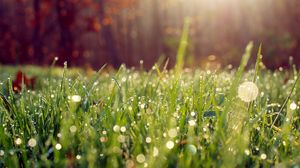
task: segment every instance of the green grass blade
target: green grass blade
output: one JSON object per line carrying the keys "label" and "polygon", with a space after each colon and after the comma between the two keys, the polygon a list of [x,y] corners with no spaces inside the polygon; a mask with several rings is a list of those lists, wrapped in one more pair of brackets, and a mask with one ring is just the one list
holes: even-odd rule
{"label": "green grass blade", "polygon": [[184,57],[185,55],[188,42],[189,33],[190,19],[191,18],[185,18],[184,23],[183,29],[180,41],[179,47],[177,52],[176,61],[175,70],[177,74],[180,73],[183,68],[184,64]]}

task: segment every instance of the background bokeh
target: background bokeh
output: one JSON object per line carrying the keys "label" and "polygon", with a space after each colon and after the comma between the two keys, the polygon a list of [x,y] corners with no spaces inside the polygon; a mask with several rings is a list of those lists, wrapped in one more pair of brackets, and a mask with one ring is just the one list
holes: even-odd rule
{"label": "background bokeh", "polygon": [[189,38],[186,59],[187,66],[201,67],[212,61],[216,66],[237,65],[248,41],[254,41],[257,47],[261,41],[263,45],[264,62],[269,68],[288,67],[291,55],[294,59],[294,63],[300,65],[300,0],[187,0],[0,0],[0,64],[26,64],[49,65],[55,57],[59,57],[58,64],[62,65],[65,60],[72,66],[86,66],[98,68],[107,63],[115,67],[123,63],[129,66],[139,66],[140,60],[144,60],[144,67],[149,68],[160,58],[170,59],[169,67],[173,66],[175,61],[183,25],[185,18],[189,17],[191,21],[189,31]]}

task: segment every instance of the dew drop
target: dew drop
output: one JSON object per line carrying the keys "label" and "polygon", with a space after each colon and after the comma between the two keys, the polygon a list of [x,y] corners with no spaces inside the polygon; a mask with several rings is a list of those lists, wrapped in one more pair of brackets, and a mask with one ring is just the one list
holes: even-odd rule
{"label": "dew drop", "polygon": [[153,157],[157,157],[159,153],[159,151],[157,147],[154,147],[153,150]]}
{"label": "dew drop", "polygon": [[263,160],[265,160],[267,157],[268,156],[264,153],[260,155],[260,158]]}
{"label": "dew drop", "polygon": [[169,137],[173,138],[177,136],[177,131],[174,127],[172,130],[171,128],[168,132]]}
{"label": "dew drop", "polygon": [[58,143],[58,144],[55,145],[55,147],[57,150],[61,150],[62,149],[62,145]]}
{"label": "dew drop", "polygon": [[69,130],[70,130],[71,133],[75,133],[77,130],[76,126],[74,125],[72,125]]}
{"label": "dew drop", "polygon": [[126,163],[126,168],[134,168],[135,166],[135,165],[134,161],[130,160],[127,160]]}
{"label": "dew drop", "polygon": [[146,159],[144,155],[142,154],[138,154],[140,155],[137,155],[136,159],[138,163],[142,163],[145,162]]}
{"label": "dew drop", "polygon": [[31,138],[30,140],[29,138],[28,145],[33,148],[34,147],[37,145],[37,141],[33,138]]}
{"label": "dew drop", "polygon": [[15,144],[18,145],[22,144],[22,140],[19,138],[18,137],[15,141]]}
{"label": "dew drop", "polygon": [[192,127],[196,125],[196,120],[189,120],[188,122],[190,127],[191,125]]}
{"label": "dew drop", "polygon": [[122,126],[120,129],[120,131],[124,133],[125,131],[126,133],[126,127]]}
{"label": "dew drop", "polygon": [[187,148],[190,153],[194,155],[195,154],[197,153],[197,149],[194,145],[190,144],[190,146],[189,144]]}
{"label": "dew drop", "polygon": [[250,155],[250,151],[247,149],[243,152],[248,156]]}
{"label": "dew drop", "polygon": [[115,125],[113,128],[114,133],[115,132],[119,132],[120,130],[120,126],[119,125]]}
{"label": "dew drop", "polygon": [[297,104],[294,102],[293,101],[290,105],[290,109],[292,110],[296,110],[297,108]]}
{"label": "dew drop", "polygon": [[2,150],[0,150],[0,156],[4,156],[5,152]]}
{"label": "dew drop", "polygon": [[72,97],[71,95],[71,101],[76,103],[81,101],[81,96],[77,95],[73,95]]}
{"label": "dew drop", "polygon": [[126,138],[124,135],[119,135],[118,138],[118,142],[123,143],[125,142]]}
{"label": "dew drop", "polygon": [[76,159],[79,160],[81,159],[81,155],[76,155]]}
{"label": "dew drop", "polygon": [[174,146],[175,145],[173,141],[169,141],[166,143],[166,147],[169,149],[172,149]]}
{"label": "dew drop", "polygon": [[193,117],[197,114],[195,112],[191,112],[191,116]]}
{"label": "dew drop", "polygon": [[238,88],[238,96],[241,100],[245,102],[249,102],[253,101],[257,98],[258,94],[258,88],[255,83],[251,82],[245,82],[241,84]]}
{"label": "dew drop", "polygon": [[146,138],[146,143],[151,143],[152,139],[149,137]]}

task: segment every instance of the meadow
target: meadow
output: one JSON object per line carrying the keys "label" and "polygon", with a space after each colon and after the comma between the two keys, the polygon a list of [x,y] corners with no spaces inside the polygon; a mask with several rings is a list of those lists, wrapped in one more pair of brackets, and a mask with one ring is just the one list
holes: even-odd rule
{"label": "meadow", "polygon": [[[300,164],[300,118],[299,101],[300,95],[300,85],[297,81],[299,74],[294,65],[289,69],[281,69],[273,71],[264,68],[259,51],[255,65],[247,65],[252,50],[249,44],[238,69],[225,68],[221,70],[183,69],[180,65],[170,70],[164,69],[164,64],[157,64],[149,71],[143,70],[142,66],[138,69],[121,66],[118,70],[110,71],[103,68],[96,73],[91,73],[78,69],[60,68],[52,66],[47,68],[33,67],[16,67],[0,66],[0,73],[0,167],[296,167]],[[23,78],[22,86],[19,91],[14,91],[13,82],[16,72],[21,69],[26,75],[36,77],[34,87],[27,89]],[[251,83],[254,89],[240,88],[244,82]]]}

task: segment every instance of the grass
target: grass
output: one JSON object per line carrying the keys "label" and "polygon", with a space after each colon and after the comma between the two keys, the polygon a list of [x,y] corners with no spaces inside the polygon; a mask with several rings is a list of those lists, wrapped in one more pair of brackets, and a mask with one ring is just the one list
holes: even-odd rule
{"label": "grass", "polygon": [[[70,69],[27,67],[19,67],[27,74],[37,77],[36,85],[34,90],[23,89],[20,93],[14,93],[11,88],[11,82],[18,68],[10,67],[0,67],[0,87],[1,91],[0,106],[0,167],[271,167],[275,166],[292,167],[300,164],[300,152],[299,139],[300,135],[299,84],[295,82],[299,73],[296,69],[277,71],[271,71],[259,68],[260,60],[258,60],[255,67],[244,73],[253,44],[249,44],[238,70],[207,71],[203,70],[182,70],[178,76],[178,70],[160,71],[158,66],[147,72],[130,69],[121,66],[117,72],[100,71],[91,75],[79,69]],[[252,103],[245,103],[237,97],[238,86],[244,81],[254,81],[259,89],[259,96]],[[298,108],[289,108],[296,103]]]}

